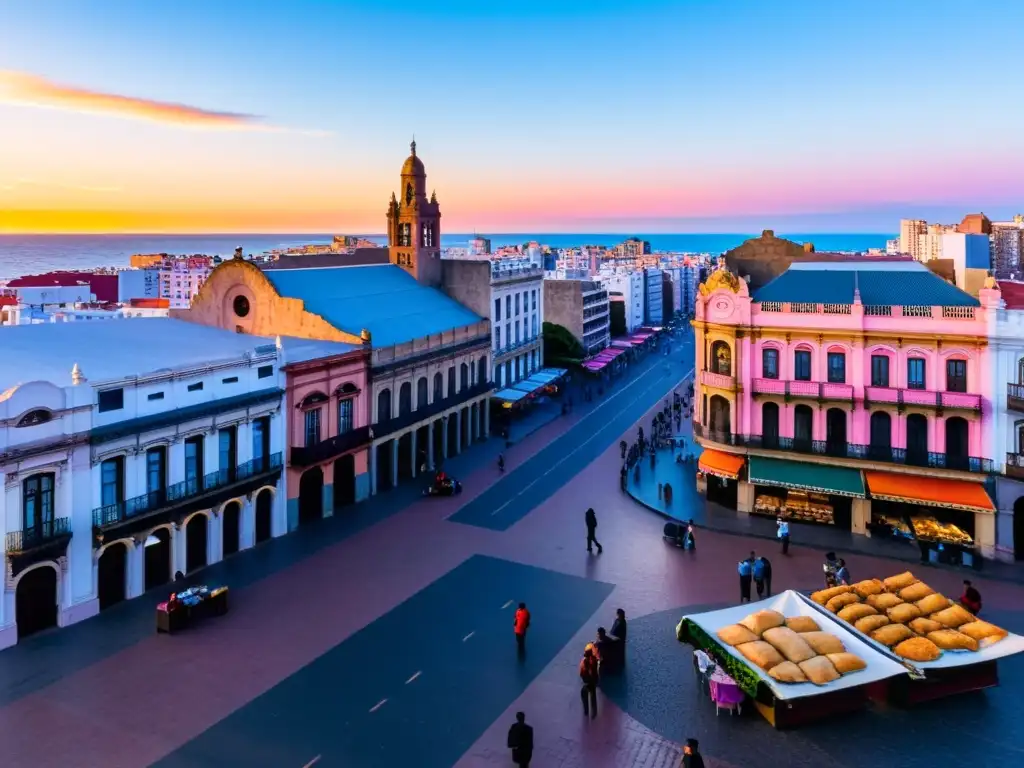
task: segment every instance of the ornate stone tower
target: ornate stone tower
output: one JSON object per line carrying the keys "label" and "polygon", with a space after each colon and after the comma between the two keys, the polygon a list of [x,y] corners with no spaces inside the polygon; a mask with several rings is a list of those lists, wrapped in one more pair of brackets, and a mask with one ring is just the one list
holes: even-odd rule
{"label": "ornate stone tower", "polygon": [[438,287],[441,282],[440,241],[440,212],[436,194],[431,194],[429,201],[426,195],[426,175],[423,162],[416,156],[416,144],[414,140],[411,144],[411,153],[402,166],[398,197],[393,192],[387,213],[388,223],[388,239],[390,262],[401,267],[423,284]]}

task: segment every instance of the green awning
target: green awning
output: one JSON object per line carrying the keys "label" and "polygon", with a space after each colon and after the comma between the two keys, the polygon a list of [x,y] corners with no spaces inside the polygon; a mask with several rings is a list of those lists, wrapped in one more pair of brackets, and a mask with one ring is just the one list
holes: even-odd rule
{"label": "green awning", "polygon": [[819,493],[862,498],[866,496],[863,478],[860,470],[840,467],[752,456],[749,460],[749,480],[752,484],[800,489]]}

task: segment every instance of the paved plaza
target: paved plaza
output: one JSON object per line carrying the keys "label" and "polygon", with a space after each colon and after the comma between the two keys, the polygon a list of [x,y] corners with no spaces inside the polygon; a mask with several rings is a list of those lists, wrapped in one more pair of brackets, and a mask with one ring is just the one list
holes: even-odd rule
{"label": "paved plaza", "polygon": [[[1024,758],[1024,731],[1016,714],[1024,681],[1024,658],[1000,663],[1000,688],[906,711],[880,708],[795,731],[777,733],[754,713],[720,717],[696,689],[688,648],[675,642],[674,627],[683,611],[732,604],[738,598],[734,562],[750,550],[776,549],[756,532],[699,530],[695,554],[665,545],[660,537],[664,518],[619,489],[619,448],[692,368],[692,356],[677,348],[667,369],[663,357],[647,359],[602,397],[540,427],[506,450],[507,472],[498,474],[494,460],[505,445],[496,439],[450,462],[449,470],[466,488],[458,498],[427,499],[411,484],[211,567],[196,580],[231,585],[231,613],[173,637],[155,635],[152,609],[163,595],[149,594],[73,627],[32,638],[0,654],[0,738],[7,767],[86,766],[221,766],[354,768],[511,766],[504,738],[520,708],[536,731],[535,768],[657,768],[677,765],[681,740],[699,737],[707,766],[918,767],[968,762],[978,767],[1016,764]],[[595,720],[582,717],[576,668],[581,649],[621,606],[631,622],[625,675],[604,681]],[[818,588],[822,551],[796,535],[790,558],[773,557],[775,590]],[[1024,633],[1024,588],[1011,580],[977,577],[990,619]],[[907,563],[864,545],[846,556],[855,578],[901,571]],[[511,614],[522,600],[534,615],[524,658],[517,658]],[[603,555],[587,554],[583,514],[588,506],[597,510]],[[711,522],[700,498],[686,488],[674,498],[682,516]],[[958,595],[962,573],[929,567],[925,578],[937,589]]]}

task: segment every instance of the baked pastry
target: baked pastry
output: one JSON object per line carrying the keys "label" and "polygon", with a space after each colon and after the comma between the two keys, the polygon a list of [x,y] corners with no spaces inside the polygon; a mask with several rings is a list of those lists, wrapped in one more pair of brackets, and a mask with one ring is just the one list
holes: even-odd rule
{"label": "baked pastry", "polygon": [[838,595],[850,592],[852,588],[843,584],[838,586],[829,588],[815,592],[811,594],[811,600],[821,605],[825,605],[832,598]]}
{"label": "baked pastry", "polygon": [[862,598],[866,598],[872,595],[881,594],[884,590],[884,585],[879,579],[869,579],[853,584],[851,589]]}
{"label": "baked pastry", "polygon": [[785,624],[785,618],[781,613],[771,610],[761,610],[749,615],[738,623],[745,627],[759,637],[768,629],[781,626]]}
{"label": "baked pastry", "polygon": [[978,644],[987,639],[994,638],[989,644],[1002,639],[1008,635],[1007,631],[985,621],[977,620],[960,626],[958,631],[980,642]]}
{"label": "baked pastry", "polygon": [[903,603],[888,609],[886,613],[893,623],[907,623],[921,616],[922,612],[917,606],[911,603]]}
{"label": "baked pastry", "polygon": [[951,629],[942,629],[928,634],[928,639],[935,643],[940,649],[947,650],[957,650],[978,651],[978,641],[975,639],[959,631]]}
{"label": "baked pastry", "polygon": [[906,625],[899,623],[890,623],[872,632],[870,637],[881,644],[891,647],[915,635]]}
{"label": "baked pastry", "polygon": [[794,631],[800,633],[814,631],[819,631],[820,627],[816,621],[811,617],[807,616],[799,616],[786,619],[785,625]]}
{"label": "baked pastry", "polygon": [[915,604],[920,610],[922,615],[926,616],[937,612],[943,610],[952,604],[949,599],[939,593],[933,593],[915,602]]}
{"label": "baked pastry", "polygon": [[893,649],[896,654],[909,660],[921,662],[934,661],[940,657],[941,651],[935,643],[924,637],[912,637],[897,644]]}
{"label": "baked pastry", "polygon": [[837,617],[850,623],[854,623],[859,619],[869,616],[875,615],[878,613],[876,609],[864,603],[855,603],[845,607],[838,612]]}
{"label": "baked pastry", "polygon": [[748,660],[767,672],[775,666],[783,662],[784,659],[776,648],[765,641],[758,640],[737,646],[737,650]]}
{"label": "baked pastry", "polygon": [[802,633],[801,637],[817,654],[822,655],[830,653],[838,653],[845,652],[845,647],[842,642],[837,636],[827,632],[819,631],[815,632]]}
{"label": "baked pastry", "polygon": [[860,598],[854,593],[848,592],[836,596],[830,599],[825,605],[826,609],[833,613],[836,613],[843,608],[854,603],[860,602]]}
{"label": "baked pastry", "polygon": [[852,653],[846,652],[841,653],[835,653],[827,655],[828,660],[832,663],[838,673],[842,675],[861,670],[867,667],[866,662],[860,657]]}
{"label": "baked pastry", "polygon": [[790,661],[785,661],[773,667],[768,673],[772,678],[780,682],[787,683],[803,683],[808,682],[807,677],[797,664]]}
{"label": "baked pastry", "polygon": [[768,642],[772,645],[789,661],[796,663],[807,660],[816,654],[809,644],[797,633],[791,629],[784,627],[776,627],[766,630],[762,636],[763,640]]}
{"label": "baked pastry", "polygon": [[811,682],[817,685],[824,685],[841,677],[832,663],[826,656],[816,656],[803,662],[798,665]]}
{"label": "baked pastry", "polygon": [[934,591],[926,584],[922,582],[918,582],[908,587],[899,590],[898,594],[905,602],[916,602],[934,593]]}
{"label": "baked pastry", "polygon": [[891,592],[895,592],[910,586],[918,580],[908,570],[906,572],[889,577],[883,580],[884,587]]}
{"label": "baked pastry", "polygon": [[945,628],[940,623],[928,618],[920,617],[908,622],[909,628],[919,635],[925,636],[930,632],[939,630]]}
{"label": "baked pastry", "polygon": [[946,627],[955,629],[964,624],[976,621],[976,617],[957,603],[945,609],[930,615],[930,618]]}
{"label": "baked pastry", "polygon": [[882,594],[868,596],[865,602],[880,611],[884,611],[896,605],[903,603],[902,599],[896,595],[891,593],[880,593]]}
{"label": "baked pastry", "polygon": [[854,627],[859,631],[865,634],[869,634],[875,630],[890,623],[889,618],[882,614],[874,614],[876,615],[867,616],[858,620],[854,623]]}
{"label": "baked pastry", "polygon": [[759,638],[746,627],[738,624],[733,624],[721,628],[716,633],[719,639],[731,646],[737,646],[744,643],[755,641]]}

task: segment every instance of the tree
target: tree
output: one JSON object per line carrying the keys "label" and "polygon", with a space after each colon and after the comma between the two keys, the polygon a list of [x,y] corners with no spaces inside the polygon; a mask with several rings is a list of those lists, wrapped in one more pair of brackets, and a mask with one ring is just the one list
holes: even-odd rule
{"label": "tree", "polygon": [[573,335],[570,331],[563,326],[554,323],[544,322],[542,328],[544,347],[544,358],[545,366],[564,366],[570,364],[577,364],[582,361],[584,354],[583,346]]}

